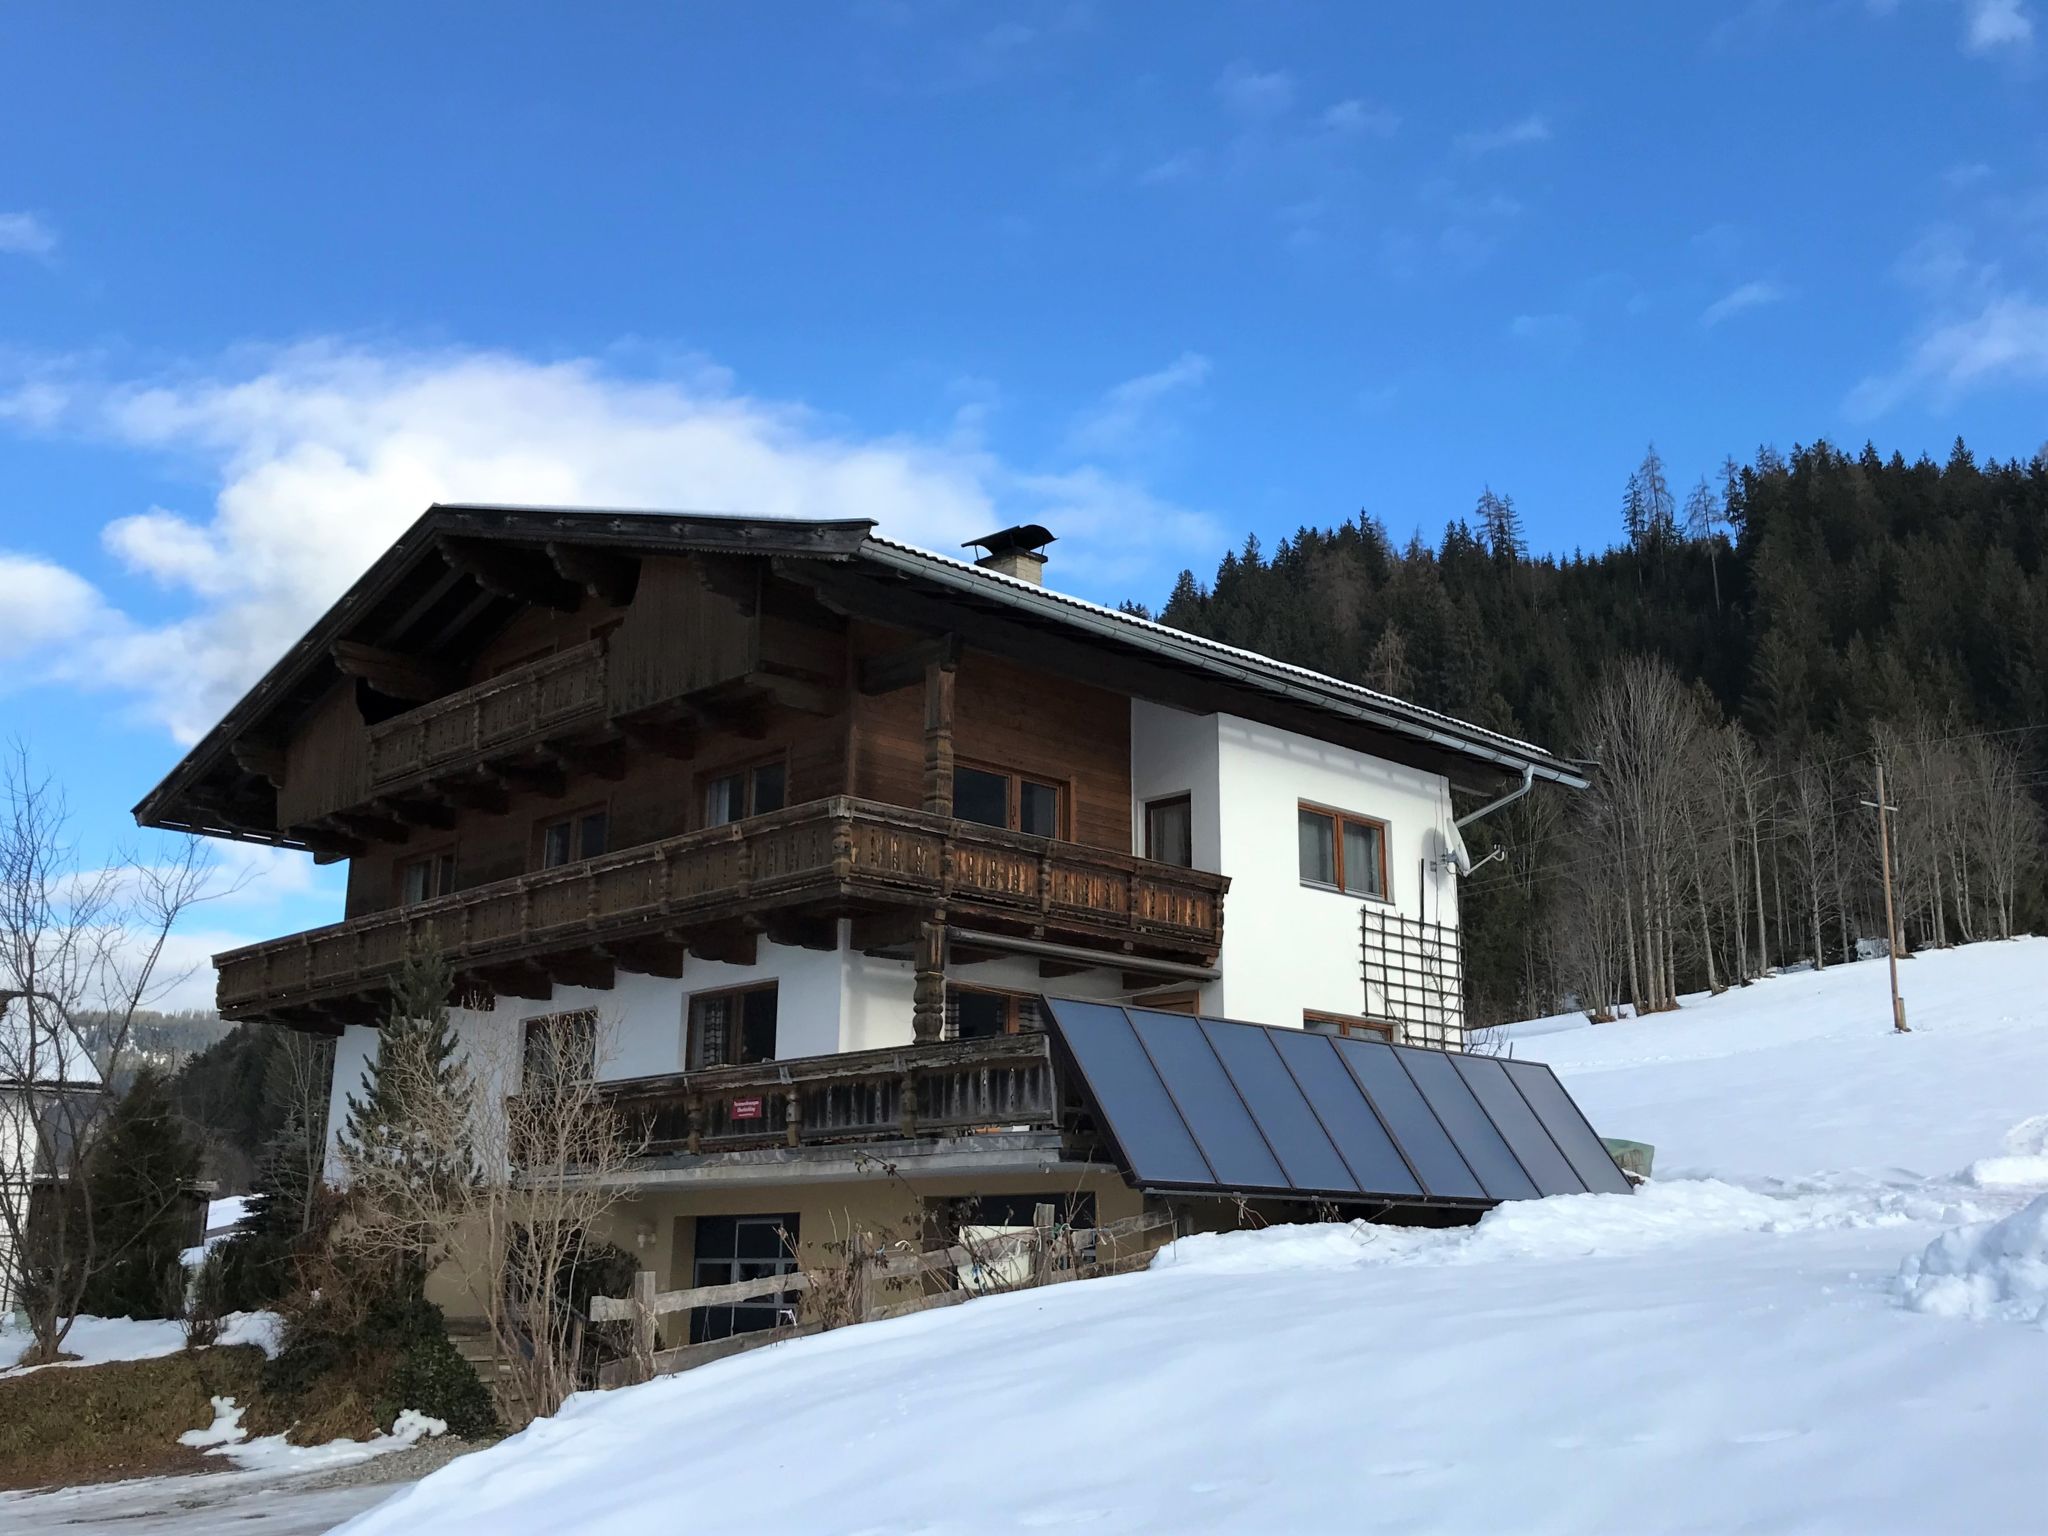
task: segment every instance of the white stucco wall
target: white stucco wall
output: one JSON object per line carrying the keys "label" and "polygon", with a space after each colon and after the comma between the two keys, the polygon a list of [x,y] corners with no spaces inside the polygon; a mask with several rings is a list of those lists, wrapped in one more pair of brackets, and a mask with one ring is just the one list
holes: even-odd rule
{"label": "white stucco wall", "polygon": [[1361,911],[1368,899],[1304,885],[1299,876],[1297,809],[1305,801],[1386,822],[1389,906],[1404,916],[1457,924],[1456,877],[1444,859],[1445,831],[1453,821],[1446,779],[1281,729],[1226,715],[1194,715],[1141,701],[1133,701],[1134,852],[1142,852],[1144,802],[1185,791],[1191,795],[1194,864],[1230,875],[1219,980],[1202,988],[1205,1011],[1263,1023],[1300,1025],[1305,1010],[1367,1016],[1380,1010],[1366,998],[1361,968]]}

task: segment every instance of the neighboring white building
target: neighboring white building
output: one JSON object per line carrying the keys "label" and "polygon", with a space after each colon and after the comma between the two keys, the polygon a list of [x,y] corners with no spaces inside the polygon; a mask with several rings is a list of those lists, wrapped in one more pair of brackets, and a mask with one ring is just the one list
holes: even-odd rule
{"label": "neighboring white building", "polygon": [[18,998],[0,1009],[0,1208],[0,1312],[15,1306],[14,1287],[18,1278],[13,1237],[28,1221],[33,1188],[53,1174],[52,1161],[62,1160],[71,1124],[84,1118],[75,1109],[81,1098],[99,1099],[105,1094],[101,1078],[86,1049],[67,1029],[32,1033],[24,1004]]}

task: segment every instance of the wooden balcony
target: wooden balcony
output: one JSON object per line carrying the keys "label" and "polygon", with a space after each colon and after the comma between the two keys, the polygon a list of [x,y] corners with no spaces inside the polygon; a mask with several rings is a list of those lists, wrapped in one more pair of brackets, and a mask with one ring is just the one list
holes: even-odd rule
{"label": "wooden balcony", "polygon": [[1225,877],[1076,844],[1033,837],[877,802],[834,797],[259,944],[217,956],[219,1010],[228,1018],[268,1017],[332,1025],[371,1018],[411,933],[431,928],[469,992],[546,998],[558,982],[609,988],[616,968],[679,975],[684,952],[751,964],[756,934],[824,949],[838,943],[830,919],[849,915],[866,923],[855,939],[867,948],[908,941],[919,917],[942,909],[956,926],[1100,950],[1105,965],[1131,955],[1207,965],[1220,948]]}
{"label": "wooden balcony", "polygon": [[383,794],[452,770],[486,765],[498,758],[523,753],[549,740],[604,724],[607,717],[607,654],[603,640],[593,640],[519,667],[485,682],[445,696],[367,728],[367,777],[371,790]]}
{"label": "wooden balcony", "polygon": [[607,1099],[624,1118],[628,1133],[647,1155],[691,1154],[970,1134],[994,1130],[1047,1130],[1061,1127],[1061,1100],[1046,1036],[1041,1031],[1021,1034],[810,1057],[619,1081],[603,1085]]}

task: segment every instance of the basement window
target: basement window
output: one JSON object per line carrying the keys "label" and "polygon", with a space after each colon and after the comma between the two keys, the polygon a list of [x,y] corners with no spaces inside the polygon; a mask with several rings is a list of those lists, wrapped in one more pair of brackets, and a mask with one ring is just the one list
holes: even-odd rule
{"label": "basement window", "polygon": [[1299,870],[1302,883],[1385,900],[1388,888],[1386,865],[1386,823],[1304,803],[1298,809]]}
{"label": "basement window", "polygon": [[776,1053],[777,985],[773,982],[752,987],[696,995],[690,998],[687,1059],[688,1071],[773,1060]]}

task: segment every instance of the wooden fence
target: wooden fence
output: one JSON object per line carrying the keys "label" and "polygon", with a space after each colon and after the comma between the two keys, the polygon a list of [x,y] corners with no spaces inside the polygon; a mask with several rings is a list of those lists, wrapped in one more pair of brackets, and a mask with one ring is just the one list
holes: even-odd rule
{"label": "wooden fence", "polygon": [[[858,1232],[850,1243],[848,1264],[841,1268],[791,1273],[657,1294],[652,1271],[640,1271],[629,1296],[592,1298],[590,1322],[632,1324],[629,1356],[601,1367],[598,1385],[613,1388],[683,1371],[785,1339],[813,1335],[830,1327],[882,1320],[964,1302],[979,1296],[1125,1272],[1142,1267],[1173,1234],[1173,1218],[1157,1211],[1088,1230],[1055,1226],[1050,1206],[1040,1206],[1035,1227],[962,1242],[924,1252],[867,1245]],[[770,1329],[665,1350],[657,1349],[659,1319],[703,1307],[734,1306],[768,1297],[815,1298],[829,1290],[834,1316],[812,1316]],[[959,1283],[962,1267],[973,1266],[975,1284]],[[898,1299],[887,1297],[891,1288],[911,1291]]]}

